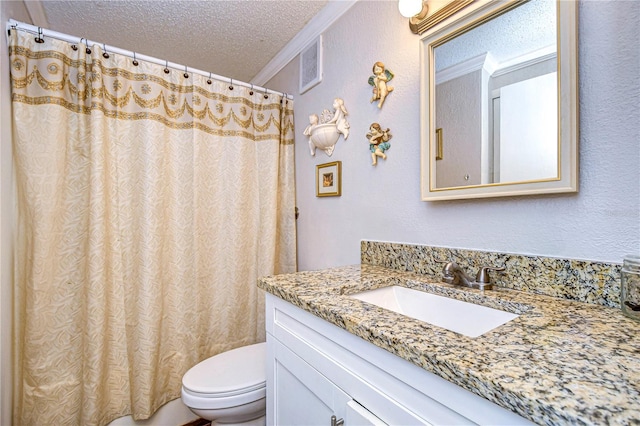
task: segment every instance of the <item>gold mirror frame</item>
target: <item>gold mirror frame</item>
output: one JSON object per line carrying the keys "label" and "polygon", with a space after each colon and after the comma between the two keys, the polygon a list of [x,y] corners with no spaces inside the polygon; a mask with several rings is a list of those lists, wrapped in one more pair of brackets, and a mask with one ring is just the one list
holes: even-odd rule
{"label": "gold mirror frame", "polygon": [[458,34],[463,29],[485,21],[513,7],[523,0],[480,0],[468,6],[464,10],[431,28],[421,39],[421,197],[423,201],[430,201],[561,193],[578,192],[578,89],[577,66],[577,0],[557,0],[558,116],[558,133],[559,175],[556,179],[508,183],[496,183],[445,188],[438,188],[434,186],[438,145],[435,126],[434,47]]}

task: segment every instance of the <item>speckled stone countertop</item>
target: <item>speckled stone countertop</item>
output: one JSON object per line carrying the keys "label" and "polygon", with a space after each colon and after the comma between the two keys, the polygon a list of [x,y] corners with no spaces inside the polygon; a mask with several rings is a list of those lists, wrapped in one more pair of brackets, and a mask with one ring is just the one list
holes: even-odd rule
{"label": "speckled stone countertop", "polygon": [[[617,309],[504,289],[485,291],[454,287],[418,274],[369,265],[355,265],[318,271],[271,276],[259,280],[259,287],[418,366],[539,424],[617,424],[621,425],[640,424],[640,323],[626,317]],[[345,296],[362,291],[391,285],[400,285],[520,314],[517,318],[479,337],[471,338]]]}

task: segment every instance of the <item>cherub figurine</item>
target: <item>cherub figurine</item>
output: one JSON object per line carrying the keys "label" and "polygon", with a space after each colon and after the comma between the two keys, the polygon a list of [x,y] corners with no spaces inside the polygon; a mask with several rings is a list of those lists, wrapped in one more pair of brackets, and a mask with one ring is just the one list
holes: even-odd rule
{"label": "cherub figurine", "polygon": [[303,134],[308,136],[311,135],[311,132],[316,125],[317,127],[319,119],[317,114],[311,114],[309,117],[309,121],[310,123],[306,128],[303,133]]}
{"label": "cherub figurine", "polygon": [[372,162],[373,166],[377,165],[377,157],[381,157],[382,159],[386,159],[385,151],[390,148],[390,143],[388,142],[393,136],[389,133],[390,129],[383,130],[378,123],[372,123],[366,136],[370,143],[369,147],[371,152]]}
{"label": "cherub figurine", "polygon": [[387,70],[382,62],[376,62],[373,66],[373,75],[369,77],[368,83],[373,87],[373,95],[370,101],[371,103],[378,99],[378,108],[381,108],[388,94],[395,89],[391,86],[387,86],[387,82],[393,79],[394,75],[391,71]]}
{"label": "cherub figurine", "polygon": [[333,105],[334,110],[335,108],[335,113],[332,119],[327,123],[335,123],[337,128],[338,133],[343,134],[345,140],[348,138],[350,126],[345,117],[348,113],[344,105],[344,101],[340,98],[335,98]]}

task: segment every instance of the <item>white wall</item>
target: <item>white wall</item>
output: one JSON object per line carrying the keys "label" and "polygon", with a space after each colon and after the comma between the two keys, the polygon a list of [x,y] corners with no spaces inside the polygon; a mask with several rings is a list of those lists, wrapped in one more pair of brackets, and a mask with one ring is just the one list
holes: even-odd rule
{"label": "white wall", "polygon": [[496,114],[499,118],[499,130],[500,182],[514,182],[558,177],[557,136],[557,73],[550,73],[501,87],[500,92],[500,115]]}
{"label": "white wall", "polygon": [[[626,253],[640,253],[640,48],[640,2],[619,0],[611,2],[588,0],[579,3],[580,159],[580,189],[578,194],[438,202],[420,202],[419,179],[419,37],[409,32],[407,20],[398,15],[396,1],[360,1],[324,33],[324,81],[303,95],[297,95],[299,63],[295,59],[268,83],[267,87],[295,94],[297,204],[300,210],[298,225],[298,248],[299,270],[305,270],[359,263],[360,241],[364,239],[612,262],[620,262]],[[318,151],[315,158],[309,156],[306,137],[302,134],[309,114],[332,106],[333,97],[342,97],[348,110],[351,132],[348,141],[339,141],[331,158]],[[343,161],[342,197],[315,198],[315,165],[336,160]],[[374,61],[382,61],[396,75],[390,84],[395,87],[380,111],[369,100],[372,92],[367,82]],[[387,160],[379,160],[377,167],[371,167],[366,134],[371,121],[390,128],[393,135]]]}

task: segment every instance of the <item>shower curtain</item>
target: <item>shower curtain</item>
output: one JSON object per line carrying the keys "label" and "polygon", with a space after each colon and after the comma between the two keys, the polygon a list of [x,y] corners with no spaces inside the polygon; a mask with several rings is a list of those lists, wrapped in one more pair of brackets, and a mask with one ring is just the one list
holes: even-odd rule
{"label": "shower curtain", "polygon": [[103,425],[118,417],[130,414],[136,419],[146,419],[163,404],[180,396],[182,374],[199,361],[216,353],[264,340],[264,296],[256,286],[258,276],[295,271],[294,164],[293,102],[280,95],[263,93],[200,76],[142,61],[136,67],[131,58],[102,51],[101,46],[76,45],[46,37],[43,43],[36,43],[33,35],[12,29],[10,44],[17,206],[15,270],[14,421],[16,425]]}

